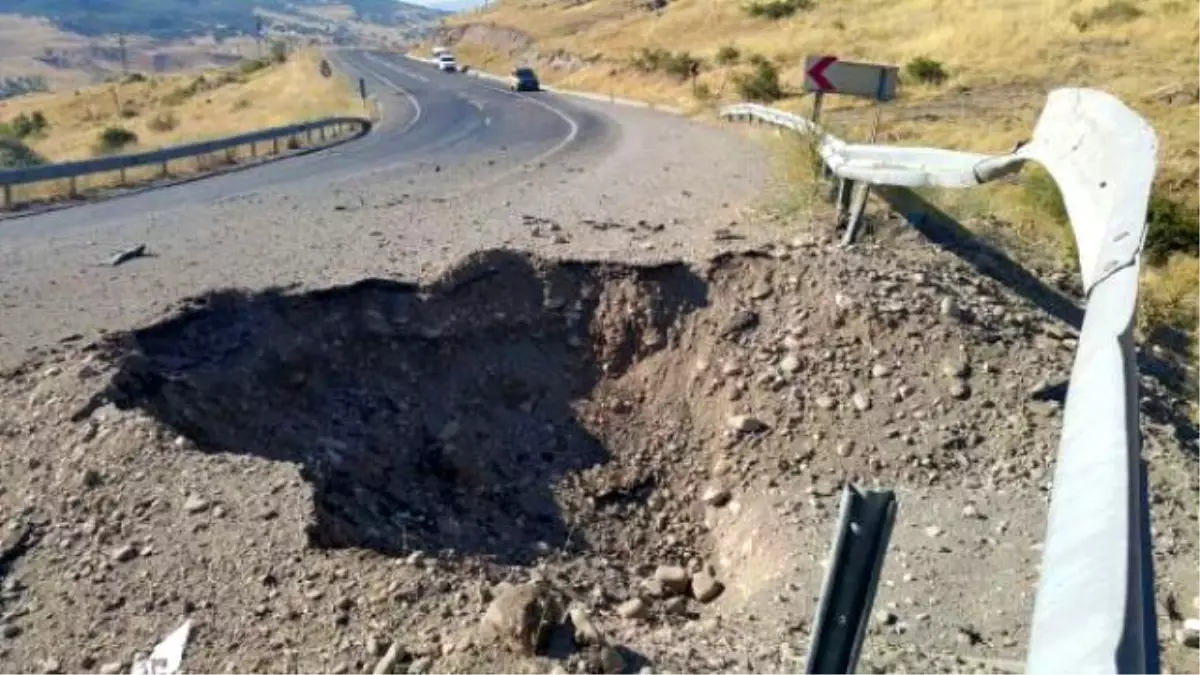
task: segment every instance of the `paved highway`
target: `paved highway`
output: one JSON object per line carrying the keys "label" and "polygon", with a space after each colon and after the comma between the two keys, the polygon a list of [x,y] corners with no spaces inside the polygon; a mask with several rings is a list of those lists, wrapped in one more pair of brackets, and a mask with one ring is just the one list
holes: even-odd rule
{"label": "paved highway", "polygon": [[284,185],[326,185],[349,177],[434,163],[449,164],[489,153],[503,153],[506,163],[539,162],[561,154],[595,146],[616,132],[610,119],[548,92],[530,94],[510,92],[501,85],[460,74],[442,73],[432,66],[393,54],[351,50],[335,52],[331,60],[354,79],[365,78],[369,93],[380,101],[384,117],[369,136],[302,156],[60,210],[13,219],[0,230],[0,239],[32,235],[37,237],[99,222],[222,199]]}
{"label": "paved highway", "polygon": [[[687,255],[714,245],[713,230],[746,220],[746,208],[760,191],[767,171],[762,148],[735,132],[656,112],[548,94],[516,94],[490,81],[446,72],[396,55],[340,50],[330,58],[353,78],[363,77],[382,105],[383,118],[372,133],[355,141],[294,158],[61,210],[0,220],[0,367],[22,361],[25,354],[76,334],[87,340],[100,331],[122,330],[152,320],[184,299],[220,287],[261,288],[279,284],[313,287],[356,281],[366,276],[425,278],[467,253],[487,247],[514,247],[559,256],[629,259]],[[106,265],[114,251],[145,243],[152,256],[114,267]]]}

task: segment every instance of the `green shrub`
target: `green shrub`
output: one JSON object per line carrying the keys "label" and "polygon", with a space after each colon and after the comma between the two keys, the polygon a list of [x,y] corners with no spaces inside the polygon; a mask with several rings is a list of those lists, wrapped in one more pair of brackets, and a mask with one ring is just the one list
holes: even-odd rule
{"label": "green shrub", "polygon": [[752,17],[776,20],[788,17],[799,11],[809,9],[813,6],[811,0],[757,0],[744,7],[744,11]]}
{"label": "green shrub", "polygon": [[702,62],[687,52],[681,52],[673,53],[668,50],[643,48],[640,54],[633,59],[632,63],[634,67],[646,73],[661,72],[680,79],[686,79],[691,76],[693,69],[698,69],[702,66]]}
{"label": "green shrub", "polygon": [[941,63],[925,56],[921,56],[914,59],[905,65],[905,70],[908,75],[919,82],[936,85],[942,84],[948,78],[948,74]]}
{"label": "green shrub", "polygon": [[139,110],[134,107],[130,106],[122,106],[119,111],[119,117],[126,119],[130,119],[136,117],[140,114]]}
{"label": "green shrub", "polygon": [[0,169],[20,169],[45,164],[46,160],[19,140],[12,137],[6,137],[0,130]]}
{"label": "green shrub", "polygon": [[48,122],[41,110],[32,112],[32,114],[20,113],[5,125],[6,134],[17,138],[22,139],[42,133],[48,126]]}
{"label": "green shrub", "polygon": [[713,92],[707,83],[698,83],[693,89],[693,94],[696,99],[703,102],[711,100],[713,97]]}
{"label": "green shrub", "polygon": [[288,46],[286,42],[276,40],[271,43],[270,48],[270,59],[275,63],[283,63],[287,61],[288,55]]}
{"label": "green shrub", "polygon": [[97,154],[110,154],[121,150],[132,144],[136,144],[138,140],[137,135],[133,132],[122,127],[108,127],[101,131],[98,137],[96,145],[96,150]]}
{"label": "green shrub", "polygon": [[743,99],[753,101],[768,103],[776,101],[785,96],[780,83],[778,70],[775,65],[767,61],[763,60],[756,65],[752,74],[739,76],[736,81],[740,93]]}
{"label": "green shrub", "polygon": [[1147,218],[1148,229],[1144,249],[1148,261],[1152,264],[1164,263],[1173,253],[1184,253],[1193,256],[1200,255],[1200,217],[1195,209],[1180,201],[1157,192],[1152,194],[1148,207]]}
{"label": "green shrub", "polygon": [[148,78],[143,74],[138,72],[130,73],[123,78],[122,82],[126,84],[145,82]]}
{"label": "green shrub", "polygon": [[725,66],[735,64],[740,60],[740,51],[735,47],[731,45],[721,46],[715,57],[715,62],[719,65]]}

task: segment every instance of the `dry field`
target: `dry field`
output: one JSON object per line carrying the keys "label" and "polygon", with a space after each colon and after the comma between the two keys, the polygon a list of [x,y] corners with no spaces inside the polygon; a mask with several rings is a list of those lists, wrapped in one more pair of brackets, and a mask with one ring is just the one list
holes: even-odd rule
{"label": "dry field", "polygon": [[[327,116],[363,113],[353,88],[341,77],[323,78],[318,73],[319,54],[314,51],[302,51],[292,55],[285,63],[258,68],[254,64],[185,75],[158,76],[49,94],[29,95],[0,102],[0,122],[11,126],[21,116],[31,117],[39,112],[46,121],[46,128],[23,139],[29,148],[47,161],[66,161],[88,158],[107,152],[134,152],[220,137]],[[17,201],[58,197],[67,187],[54,182],[18,188]],[[136,139],[119,147],[106,147],[102,138],[116,128],[131,132]],[[90,177],[79,184],[81,190],[112,185],[119,179],[115,174]],[[158,178],[157,168],[129,172],[123,179],[133,182]],[[193,167],[178,167],[179,171],[204,171],[214,167],[202,162]]]}

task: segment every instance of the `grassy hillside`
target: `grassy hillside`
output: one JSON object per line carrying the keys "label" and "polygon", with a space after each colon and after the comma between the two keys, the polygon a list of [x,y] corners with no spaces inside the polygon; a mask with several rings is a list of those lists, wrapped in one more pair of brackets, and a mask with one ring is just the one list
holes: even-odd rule
{"label": "grassy hillside", "polygon": [[[548,83],[701,109],[713,103],[754,98],[783,108],[808,111],[811,99],[799,95],[804,55],[818,52],[902,67],[901,99],[884,107],[879,142],[938,146],[993,153],[1006,151],[1028,135],[1049,89],[1063,85],[1096,87],[1112,92],[1148,118],[1159,133],[1161,153],[1151,236],[1159,243],[1144,289],[1154,320],[1196,331],[1198,126],[1200,14],[1196,3],[1179,0],[645,0],[584,0],[580,1],[500,0],[484,11],[449,18],[438,40],[452,42],[464,63],[500,69],[522,62],[538,66]],[[1016,233],[1030,256],[1051,253],[1065,264],[1071,264],[1070,239],[1052,181],[1028,171],[1024,184],[928,195],[967,224],[1001,221],[1005,230]],[[874,115],[869,106],[846,98],[826,101],[824,120],[834,131],[852,140],[865,140]],[[686,76],[691,63],[699,63],[700,75],[693,84]]]}
{"label": "grassy hillside", "polygon": [[346,0],[336,3],[317,0],[206,0],[199,2],[192,0],[8,0],[2,5],[5,13],[49,18],[65,30],[89,36],[109,35],[119,33],[142,35],[165,39],[211,34],[220,37],[251,34],[256,30],[255,10],[259,8],[283,12],[310,7],[322,8],[333,4],[348,7],[354,16],[362,21],[384,25],[437,19],[443,13],[395,0]]}
{"label": "grassy hillside", "polygon": [[[354,88],[341,78],[322,78],[318,73],[319,56],[313,52],[299,52],[285,63],[260,68],[254,61],[235,68],[197,74],[130,78],[123,82],[51,94],[36,94],[0,101],[0,136],[18,136],[32,151],[52,162],[90,157],[103,152],[144,150],[190,141],[219,137],[329,115],[362,113]],[[103,138],[115,138],[111,129],[122,129],[132,133],[133,138],[115,148]]]}

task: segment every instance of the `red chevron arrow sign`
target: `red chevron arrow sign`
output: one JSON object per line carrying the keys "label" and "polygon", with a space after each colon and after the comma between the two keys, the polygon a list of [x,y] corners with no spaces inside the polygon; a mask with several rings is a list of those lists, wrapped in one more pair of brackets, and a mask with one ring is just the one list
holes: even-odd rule
{"label": "red chevron arrow sign", "polygon": [[805,64],[805,91],[847,95],[885,101],[894,99],[899,70],[893,66],[843,61],[832,55],[808,55]]}

